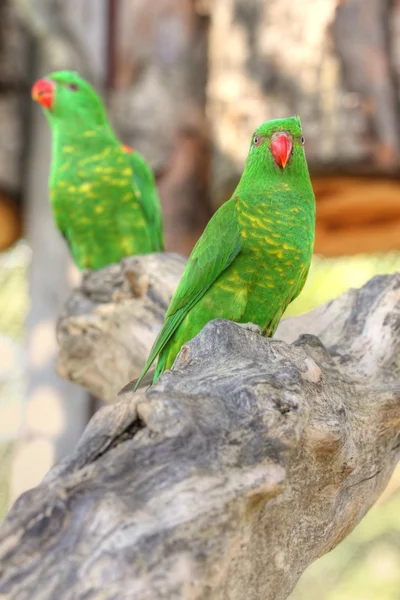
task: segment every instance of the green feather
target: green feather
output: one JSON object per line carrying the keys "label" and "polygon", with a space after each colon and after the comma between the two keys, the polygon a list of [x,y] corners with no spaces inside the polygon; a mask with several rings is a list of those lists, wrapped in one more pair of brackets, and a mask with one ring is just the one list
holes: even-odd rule
{"label": "green feather", "polygon": [[153,173],[149,166],[143,157],[139,152],[135,151],[130,155],[133,171],[135,183],[141,195],[141,202],[150,231],[153,245],[155,250],[162,251],[164,247],[162,218],[157,190]]}
{"label": "green feather", "polygon": [[238,219],[236,211],[236,200],[232,199],[223,205],[214,218],[209,222],[200,239],[195,246],[188,261],[185,271],[175,294],[172,299],[165,317],[164,325],[155,342],[141,374],[136,383],[136,390],[157,356],[161,352],[193,306],[198,302],[218,277],[233,261],[240,250],[241,238],[238,226]]}

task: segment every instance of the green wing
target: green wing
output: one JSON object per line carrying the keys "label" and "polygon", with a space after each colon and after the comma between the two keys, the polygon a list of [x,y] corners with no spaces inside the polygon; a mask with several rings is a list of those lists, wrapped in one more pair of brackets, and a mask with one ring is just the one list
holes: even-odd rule
{"label": "green wing", "polygon": [[168,308],[162,328],[155,342],[142,372],[136,383],[135,389],[137,389],[153,362],[169,341],[176,330],[190,310],[201,298],[219,276],[233,261],[241,249],[241,237],[239,228],[236,204],[237,198],[232,198],[221,207],[214,215],[208,224],[201,237],[196,244],[190,256],[181,280]]}
{"label": "green wing", "polygon": [[129,155],[133,170],[135,190],[139,190],[140,204],[145,216],[149,229],[152,241],[153,251],[163,251],[164,247],[163,234],[163,229],[161,208],[154,177],[151,169],[141,154],[136,151],[132,151]]}
{"label": "green wing", "polygon": [[[65,218],[65,212],[60,210],[56,208],[54,202],[51,202],[53,215],[56,226],[62,237],[63,237],[74,260],[79,269],[83,269],[83,265],[81,263],[79,253],[77,253],[75,248],[68,234],[67,222]],[[55,193],[51,188],[50,191],[50,198],[54,197]]]}
{"label": "green wing", "polygon": [[304,286],[308,277],[311,265],[311,259],[308,265],[307,265],[301,274],[298,281],[297,285],[294,290],[292,296],[290,300],[290,303],[294,301],[299,295],[303,289]]}

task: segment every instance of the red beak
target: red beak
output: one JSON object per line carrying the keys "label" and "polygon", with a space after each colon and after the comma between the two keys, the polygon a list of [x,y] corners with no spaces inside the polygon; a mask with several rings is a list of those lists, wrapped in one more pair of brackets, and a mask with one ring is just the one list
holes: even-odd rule
{"label": "red beak", "polygon": [[32,99],[37,102],[42,106],[47,109],[51,109],[53,104],[54,98],[54,94],[55,84],[51,81],[47,79],[39,79],[33,86],[31,91]]}
{"label": "red beak", "polygon": [[270,149],[273,156],[275,160],[279,167],[284,169],[291,155],[293,146],[292,140],[283,132],[278,134],[278,136],[273,139],[270,144]]}

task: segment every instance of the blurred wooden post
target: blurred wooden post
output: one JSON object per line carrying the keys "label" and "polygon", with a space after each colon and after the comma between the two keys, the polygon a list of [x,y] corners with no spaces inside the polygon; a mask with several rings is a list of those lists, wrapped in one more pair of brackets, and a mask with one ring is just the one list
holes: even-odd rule
{"label": "blurred wooden post", "polygon": [[[55,361],[57,350],[55,331],[56,319],[68,295],[72,283],[76,283],[79,277],[71,264],[66,245],[55,227],[49,207],[47,184],[50,155],[50,133],[48,125],[39,108],[32,105],[31,138],[25,188],[27,236],[33,253],[30,281],[31,307],[27,325],[28,359],[29,377],[22,435],[15,453],[12,472],[11,495],[15,497],[28,488],[37,484],[52,465],[73,449],[89,417],[89,402],[87,392],[72,385],[60,378],[55,371]],[[57,6],[55,2],[41,2],[44,22],[48,28],[44,39],[37,38],[38,57],[37,64],[32,80],[53,70],[63,68],[75,68],[97,84],[104,82],[107,44],[107,0],[85,0],[85,4],[73,1]],[[27,23],[31,23],[30,16],[26,15]],[[52,37],[57,30],[57,37]]]}
{"label": "blurred wooden post", "polygon": [[9,2],[2,1],[0,5],[0,138],[0,251],[7,249],[20,235],[21,218],[20,201],[20,187],[23,147],[23,121],[21,117],[24,94],[26,90],[27,76],[29,68],[29,41],[24,33]]}
{"label": "blurred wooden post", "polygon": [[347,0],[342,2],[311,0],[296,2],[292,0],[214,0],[210,33],[210,49],[208,93],[208,110],[214,143],[212,196],[218,206],[232,193],[241,173],[252,130],[265,120],[300,114],[306,139],[306,151],[317,195],[317,221],[316,252],[332,256],[400,248],[400,213],[398,208],[400,164],[398,86],[400,67],[399,33],[400,21],[400,3],[386,0]]}
{"label": "blurred wooden post", "polygon": [[208,14],[201,11],[201,3],[190,0],[159,0],[152,2],[145,0],[120,0],[116,17],[117,36],[114,57],[111,107],[114,124],[125,142],[129,143],[141,151],[155,169],[164,213],[166,246],[170,250],[188,254],[211,215],[208,186],[209,182],[210,153],[209,134],[206,122],[206,93],[208,62]]}

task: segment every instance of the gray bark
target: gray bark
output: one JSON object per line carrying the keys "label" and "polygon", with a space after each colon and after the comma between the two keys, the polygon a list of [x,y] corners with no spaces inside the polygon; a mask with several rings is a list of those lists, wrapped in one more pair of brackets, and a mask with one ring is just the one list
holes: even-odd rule
{"label": "gray bark", "polygon": [[133,257],[96,272],[85,271],[81,286],[73,291],[58,322],[57,337],[60,347],[57,370],[60,375],[84,387],[103,400],[114,401],[117,393],[128,381],[138,376],[159,330],[172,295],[183,272],[185,261],[180,255],[163,253]]}
{"label": "gray bark", "polygon": [[[153,599],[282,600],[290,594],[302,572],[311,562],[337,545],[355,526],[384,489],[399,457],[400,407],[400,275],[376,277],[360,290],[352,290],[312,313],[282,322],[276,339],[265,339],[224,320],[213,321],[195,338],[183,347],[173,367],[147,393],[128,394],[117,403],[103,408],[94,416],[74,453],[53,469],[38,488],[24,494],[14,505],[0,531],[0,594],[11,599]],[[106,271],[104,290],[110,289]],[[120,294],[121,283],[111,283]],[[133,301],[119,304],[126,309]],[[76,335],[85,337],[89,328]],[[84,317],[90,324],[92,312]]]}

